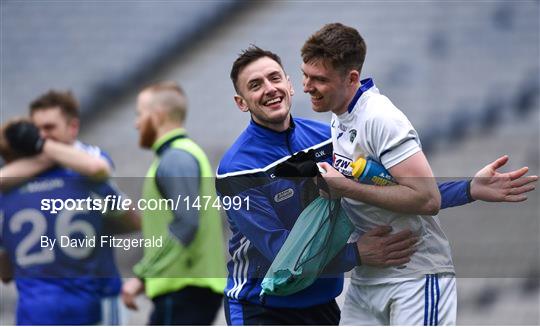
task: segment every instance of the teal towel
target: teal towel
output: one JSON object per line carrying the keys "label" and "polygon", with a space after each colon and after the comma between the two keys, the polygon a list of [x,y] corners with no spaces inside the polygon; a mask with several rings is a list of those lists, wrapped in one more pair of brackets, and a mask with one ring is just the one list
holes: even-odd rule
{"label": "teal towel", "polygon": [[265,276],[262,283],[261,298],[265,295],[273,295],[284,296],[299,292],[309,286],[318,278],[325,267],[347,243],[348,239],[354,228],[346,214],[341,208],[340,200],[330,200],[320,197],[310,204],[303,210]]}

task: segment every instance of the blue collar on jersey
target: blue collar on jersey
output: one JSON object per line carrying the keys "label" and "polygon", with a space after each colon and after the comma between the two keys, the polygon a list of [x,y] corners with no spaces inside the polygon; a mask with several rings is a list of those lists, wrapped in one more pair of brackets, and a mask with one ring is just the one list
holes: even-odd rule
{"label": "blue collar on jersey", "polygon": [[164,151],[167,150],[174,141],[187,137],[185,130],[181,128],[176,129],[172,130],[164,135],[159,139],[152,144],[152,149],[155,151],[158,156],[161,156]]}
{"label": "blue collar on jersey", "polygon": [[349,105],[347,110],[350,114],[353,109],[361,95],[375,85],[371,78],[366,78],[366,79],[360,81],[361,84],[352,100]]}
{"label": "blue collar on jersey", "polygon": [[267,142],[273,144],[282,144],[287,141],[288,137],[294,131],[295,127],[295,123],[293,118],[291,114],[290,121],[290,125],[288,129],[284,131],[280,132],[271,129],[267,127],[263,126],[251,119],[250,123],[248,127],[248,131],[253,135],[261,137]]}

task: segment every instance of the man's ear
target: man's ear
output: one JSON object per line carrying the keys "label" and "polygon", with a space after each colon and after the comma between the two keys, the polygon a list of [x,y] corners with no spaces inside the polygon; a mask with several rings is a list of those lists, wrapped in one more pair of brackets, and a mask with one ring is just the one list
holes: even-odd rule
{"label": "man's ear", "polygon": [[153,126],[156,130],[160,126],[167,120],[168,112],[163,108],[156,106],[151,107],[153,108],[148,108],[149,112],[149,118]]}
{"label": "man's ear", "polygon": [[348,80],[349,78],[349,83],[352,85],[357,85],[360,81],[360,73],[356,70],[351,70],[349,73]]}
{"label": "man's ear", "polygon": [[286,79],[287,77],[287,79],[290,92],[291,96],[295,95],[294,94],[294,89],[290,80],[290,76],[287,75]]}
{"label": "man's ear", "polygon": [[246,102],[243,97],[239,95],[235,95],[234,98],[234,100],[238,108],[243,112],[248,112],[249,110],[248,106]]}

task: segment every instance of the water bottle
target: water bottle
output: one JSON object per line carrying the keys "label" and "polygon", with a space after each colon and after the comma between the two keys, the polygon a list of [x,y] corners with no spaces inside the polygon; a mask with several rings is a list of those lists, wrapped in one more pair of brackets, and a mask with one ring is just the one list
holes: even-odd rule
{"label": "water bottle", "polygon": [[384,167],[384,166],[373,160],[360,157],[355,162],[351,163],[353,177],[361,183],[365,184],[383,186],[396,185],[397,183],[390,174]]}

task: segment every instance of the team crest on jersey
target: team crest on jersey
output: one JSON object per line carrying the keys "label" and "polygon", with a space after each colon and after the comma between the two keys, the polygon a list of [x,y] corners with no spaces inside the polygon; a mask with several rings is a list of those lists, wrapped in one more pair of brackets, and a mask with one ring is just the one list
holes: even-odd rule
{"label": "team crest on jersey", "polygon": [[349,131],[349,139],[351,143],[353,142],[357,135],[357,133],[356,129],[351,129],[353,130]]}
{"label": "team crest on jersey", "polygon": [[294,190],[291,188],[289,188],[285,190],[280,192],[274,196],[274,201],[277,203],[281,202],[292,197],[294,194]]}
{"label": "team crest on jersey", "polygon": [[336,153],[334,153],[333,160],[333,164],[334,168],[344,175],[349,176],[351,175],[351,167],[352,159],[341,155]]}

